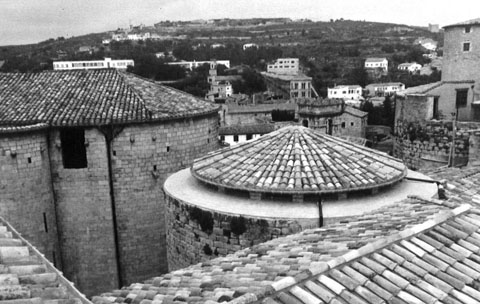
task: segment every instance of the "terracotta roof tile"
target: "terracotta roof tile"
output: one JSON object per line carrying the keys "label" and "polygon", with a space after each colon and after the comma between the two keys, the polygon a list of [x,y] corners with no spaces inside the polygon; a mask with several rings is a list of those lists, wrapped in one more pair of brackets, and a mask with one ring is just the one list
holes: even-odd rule
{"label": "terracotta roof tile", "polygon": [[54,126],[88,126],[110,124],[119,124],[181,118],[216,112],[219,107],[177,90],[163,86],[131,74],[112,69],[104,70],[67,71],[52,71],[28,74],[14,73],[0,73],[0,125],[16,126],[29,125],[43,123]]}
{"label": "terracotta roof tile", "polygon": [[[399,161],[385,154],[333,137],[302,127],[292,126],[283,128],[252,141],[248,141],[231,147],[212,152],[194,162],[191,169],[192,175],[204,182],[218,186],[240,190],[263,192],[313,194],[347,192],[381,187],[400,181],[406,174],[406,167]],[[255,163],[253,167],[249,162]]]}

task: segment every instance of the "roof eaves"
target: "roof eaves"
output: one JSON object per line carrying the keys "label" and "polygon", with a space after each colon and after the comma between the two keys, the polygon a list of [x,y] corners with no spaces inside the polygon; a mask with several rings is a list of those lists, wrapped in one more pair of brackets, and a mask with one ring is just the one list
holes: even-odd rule
{"label": "roof eaves", "polygon": [[312,267],[308,270],[293,277],[289,276],[277,281],[266,287],[264,291],[253,293],[248,293],[243,295],[228,302],[230,304],[246,304],[261,301],[264,297],[273,295],[312,279],[340,266],[358,259],[365,256],[376,252],[393,244],[413,237],[444,223],[450,219],[454,218],[471,210],[472,206],[468,204],[464,204],[452,210],[441,211],[432,218],[422,223],[373,242],[367,244],[357,249],[349,251],[345,254],[328,261],[319,263],[314,267]]}

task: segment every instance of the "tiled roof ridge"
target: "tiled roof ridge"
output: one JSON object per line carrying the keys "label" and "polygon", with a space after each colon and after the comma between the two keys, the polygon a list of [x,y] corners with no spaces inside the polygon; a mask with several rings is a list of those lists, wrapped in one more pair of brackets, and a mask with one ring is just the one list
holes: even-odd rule
{"label": "tiled roof ridge", "polygon": [[228,302],[230,304],[245,304],[259,302],[266,296],[270,297],[275,294],[299,284],[304,281],[312,280],[311,279],[347,263],[351,262],[355,260],[398,242],[415,236],[433,228],[472,209],[471,204],[464,204],[452,210],[443,210],[439,212],[432,218],[420,224],[410,227],[386,237],[367,244],[357,249],[352,250],[327,262],[321,262],[305,271],[294,276],[296,277],[288,276],[265,287],[262,291],[255,293],[247,293]]}
{"label": "tiled roof ridge", "polygon": [[59,283],[66,287],[69,293],[79,300],[80,300],[82,304],[92,304],[92,302],[74,286],[74,284],[64,277],[63,272],[59,271],[43,254],[20,234],[10,223],[0,216],[0,224],[4,225],[11,234],[13,236],[17,239],[21,241],[22,245],[26,246],[28,248],[29,252],[34,254],[46,267],[49,271],[55,273],[58,279]]}

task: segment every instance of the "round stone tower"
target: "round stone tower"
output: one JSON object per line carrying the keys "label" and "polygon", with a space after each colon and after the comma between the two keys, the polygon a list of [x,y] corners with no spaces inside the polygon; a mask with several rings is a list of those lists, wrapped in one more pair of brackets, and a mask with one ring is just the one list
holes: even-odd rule
{"label": "round stone tower", "polygon": [[363,213],[402,199],[412,194],[435,195],[436,185],[403,181],[409,171],[400,161],[385,154],[303,127],[296,126],[283,128],[254,140],[212,152],[194,162],[191,168],[180,171],[170,176],[163,185],[166,195],[167,252],[169,271],[219,255],[224,255],[279,236],[295,233],[307,228],[316,227]]}

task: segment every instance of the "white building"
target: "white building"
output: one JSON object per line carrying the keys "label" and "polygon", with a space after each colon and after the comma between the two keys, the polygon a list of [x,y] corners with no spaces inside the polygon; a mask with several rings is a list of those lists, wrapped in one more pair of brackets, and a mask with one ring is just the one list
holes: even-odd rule
{"label": "white building", "polygon": [[130,59],[122,60],[113,60],[110,58],[106,58],[103,60],[77,61],[53,61],[53,70],[70,70],[93,69],[103,69],[108,68],[125,69],[129,66],[134,66],[134,61]]}
{"label": "white building", "polygon": [[257,44],[253,43],[248,43],[243,45],[243,49],[244,51],[249,48],[258,48],[259,46]]}
{"label": "white building", "polygon": [[388,60],[385,58],[367,58],[365,61],[365,66],[363,66],[367,69],[381,69],[386,72],[388,72]]}
{"label": "white building", "polygon": [[228,60],[217,60],[215,61],[190,61],[170,62],[166,64],[173,65],[178,65],[190,70],[194,70],[193,69],[198,67],[201,66],[206,63],[210,65],[211,64],[213,63],[225,65],[228,68],[230,68],[230,61]]}
{"label": "white building", "polygon": [[340,86],[336,86],[333,88],[328,88],[328,98],[340,98],[346,100],[358,100],[362,98],[362,87],[358,85],[338,85]]}
{"label": "white building", "polygon": [[367,85],[365,89],[369,91],[369,96],[386,96],[395,94],[397,92],[405,89],[405,85],[403,83],[397,82],[392,82],[390,83],[374,83]]}
{"label": "white building", "polygon": [[291,75],[300,73],[299,72],[299,59],[297,58],[279,58],[272,64],[268,64],[267,67],[267,73],[282,74],[291,74]]}
{"label": "white building", "polygon": [[422,67],[423,66],[415,62],[412,63],[403,63],[398,66],[398,70],[407,71],[411,73],[419,72]]}

